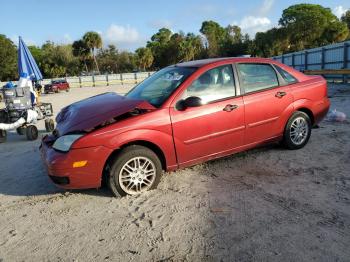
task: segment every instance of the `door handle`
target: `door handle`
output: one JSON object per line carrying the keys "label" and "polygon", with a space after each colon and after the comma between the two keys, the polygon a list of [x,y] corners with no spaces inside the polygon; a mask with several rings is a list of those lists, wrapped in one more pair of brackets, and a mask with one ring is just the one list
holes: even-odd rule
{"label": "door handle", "polygon": [[239,107],[237,105],[233,105],[230,104],[226,105],[223,109],[223,111],[230,112]]}
{"label": "door handle", "polygon": [[276,93],[275,97],[281,98],[287,94],[287,93],[283,91],[280,91]]}

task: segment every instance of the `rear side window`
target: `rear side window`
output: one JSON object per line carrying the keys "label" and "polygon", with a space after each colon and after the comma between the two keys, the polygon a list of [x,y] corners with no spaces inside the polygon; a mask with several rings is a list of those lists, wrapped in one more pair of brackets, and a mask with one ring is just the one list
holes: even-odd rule
{"label": "rear side window", "polygon": [[240,63],[236,65],[240,76],[241,84],[247,94],[248,93],[258,91],[275,87],[279,85],[278,79],[275,71],[270,64],[266,64]]}
{"label": "rear side window", "polygon": [[297,81],[298,80],[289,73],[280,67],[276,65],[274,65],[276,69],[280,74],[285,81],[289,84],[296,83]]}
{"label": "rear side window", "polygon": [[203,103],[209,103],[214,101],[223,99],[235,96],[235,91],[234,78],[233,73],[232,66],[231,64],[214,68],[208,71],[203,74],[190,85],[185,92],[183,98],[184,100],[188,97],[194,96],[198,97],[202,99]]}

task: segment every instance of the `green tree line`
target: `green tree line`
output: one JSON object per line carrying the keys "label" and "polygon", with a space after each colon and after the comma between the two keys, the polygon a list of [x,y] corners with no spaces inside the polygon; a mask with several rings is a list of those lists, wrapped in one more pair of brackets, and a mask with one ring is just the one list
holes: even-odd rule
{"label": "green tree line", "polygon": [[[243,34],[241,28],[236,25],[229,25],[225,27],[214,21],[203,21],[198,34],[181,32],[174,33],[166,28],[162,28],[152,36],[145,46],[137,49],[133,52],[122,51],[113,45],[104,46],[100,34],[91,31],[86,33],[79,39],[70,44],[58,44],[48,41],[40,47],[34,46],[29,47],[43,74],[47,78],[87,74],[110,73],[119,73],[130,72],[134,70],[156,70],[165,66],[183,61],[188,61],[196,59],[245,55],[268,57],[343,41],[350,38],[350,9],[339,19],[332,13],[331,9],[315,4],[297,4],[289,7],[283,11],[277,27],[272,28],[264,32],[258,32],[252,40],[248,34]],[[17,46],[8,38],[0,33],[0,80],[5,81],[17,78]]]}

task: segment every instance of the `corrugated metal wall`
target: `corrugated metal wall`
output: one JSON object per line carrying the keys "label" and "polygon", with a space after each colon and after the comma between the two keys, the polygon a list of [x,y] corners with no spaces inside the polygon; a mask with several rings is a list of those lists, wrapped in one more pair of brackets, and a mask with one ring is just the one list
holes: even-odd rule
{"label": "corrugated metal wall", "polygon": [[350,68],[350,41],[345,41],[347,42],[338,43],[316,48],[286,54],[279,56],[271,57],[285,64],[293,67],[298,70],[309,70],[332,69],[343,69]]}

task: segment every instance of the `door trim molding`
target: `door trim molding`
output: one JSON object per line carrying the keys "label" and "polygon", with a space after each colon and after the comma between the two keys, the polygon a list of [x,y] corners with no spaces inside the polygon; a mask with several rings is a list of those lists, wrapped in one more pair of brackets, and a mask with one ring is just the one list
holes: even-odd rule
{"label": "door trim molding", "polygon": [[251,128],[262,125],[276,121],[279,117],[278,115],[277,117],[275,117],[268,119],[252,123],[248,124],[248,127]]}
{"label": "door trim molding", "polygon": [[184,141],[184,144],[188,145],[196,143],[207,140],[213,138],[217,137],[231,133],[233,133],[245,129],[245,126],[240,126],[232,129],[226,130],[220,132],[212,133],[208,135],[192,139],[191,139]]}

